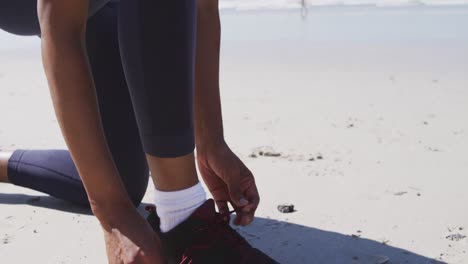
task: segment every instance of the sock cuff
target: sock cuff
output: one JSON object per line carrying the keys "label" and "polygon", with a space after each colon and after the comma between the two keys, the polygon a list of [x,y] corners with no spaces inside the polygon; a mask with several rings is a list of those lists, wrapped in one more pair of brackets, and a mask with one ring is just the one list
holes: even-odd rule
{"label": "sock cuff", "polygon": [[154,198],[157,206],[157,211],[159,216],[169,213],[178,211],[182,211],[193,207],[198,206],[206,200],[206,194],[203,187],[199,181],[197,184],[189,188],[182,190],[169,192],[161,191],[156,189]]}

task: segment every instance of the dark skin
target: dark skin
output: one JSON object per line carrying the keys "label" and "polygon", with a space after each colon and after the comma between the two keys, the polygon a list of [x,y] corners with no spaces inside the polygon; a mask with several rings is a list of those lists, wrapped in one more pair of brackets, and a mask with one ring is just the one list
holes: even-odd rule
{"label": "dark skin", "polygon": [[225,213],[229,212],[228,201],[236,210],[236,217],[233,224],[246,226],[253,221],[254,215],[260,200],[252,173],[232,151],[226,143],[224,139],[220,98],[219,79],[219,57],[221,28],[217,0],[199,0],[196,61],[195,106],[195,116],[196,144],[198,157],[197,161],[199,170],[205,183],[213,196],[220,212]]}
{"label": "dark skin", "polygon": [[[38,0],[38,12],[40,21],[43,61],[54,105],[55,112],[67,145],[85,186],[93,212],[100,222],[104,233],[109,263],[163,263],[159,239],[146,222],[138,213],[127,195],[106,143],[99,115],[94,85],[88,64],[84,40],[87,16],[88,1],[80,0]],[[200,173],[216,201],[220,212],[227,212],[229,203],[238,211],[234,224],[247,225],[252,221],[259,202],[259,196],[252,173],[229,148],[224,139],[219,88],[219,71],[220,25],[218,10],[218,2],[214,0],[199,0],[196,62],[195,115],[197,158]],[[169,164],[190,164],[193,155],[170,160]],[[148,157],[150,168],[162,167],[155,157]],[[157,178],[160,186],[164,184],[163,174]],[[192,170],[190,165],[186,171]]]}
{"label": "dark skin", "polygon": [[88,64],[84,39],[88,5],[87,1],[38,0],[38,11],[41,29],[41,34],[43,62],[49,85],[56,115],[66,142],[85,186],[92,209],[102,225],[106,243],[106,247],[109,263],[163,263],[161,254],[159,238],[153,233],[150,227],[146,222],[136,211],[127,195],[107,146],[99,116],[94,86]]}

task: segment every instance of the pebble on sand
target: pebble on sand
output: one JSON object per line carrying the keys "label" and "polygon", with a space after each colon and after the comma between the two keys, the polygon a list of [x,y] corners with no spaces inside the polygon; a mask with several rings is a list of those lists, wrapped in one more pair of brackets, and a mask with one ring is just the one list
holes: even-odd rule
{"label": "pebble on sand", "polygon": [[253,155],[257,156],[268,157],[279,157],[283,155],[279,152],[275,151],[272,147],[268,146],[262,146],[264,147],[259,147],[253,150],[252,155],[251,153],[250,157],[253,157]]}
{"label": "pebble on sand", "polygon": [[290,213],[295,212],[294,207],[294,205],[292,204],[282,204],[277,206],[278,211],[282,213]]}
{"label": "pebble on sand", "polygon": [[270,157],[277,157],[281,156],[281,153],[275,152],[261,152],[259,153],[261,156]]}

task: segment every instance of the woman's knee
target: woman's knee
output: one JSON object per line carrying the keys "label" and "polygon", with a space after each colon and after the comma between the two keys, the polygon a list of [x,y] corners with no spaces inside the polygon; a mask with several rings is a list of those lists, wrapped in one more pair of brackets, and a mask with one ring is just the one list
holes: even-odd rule
{"label": "woman's knee", "polygon": [[14,1],[1,1],[0,6],[0,29],[18,35],[40,35],[40,29],[37,12],[37,0],[16,0]]}

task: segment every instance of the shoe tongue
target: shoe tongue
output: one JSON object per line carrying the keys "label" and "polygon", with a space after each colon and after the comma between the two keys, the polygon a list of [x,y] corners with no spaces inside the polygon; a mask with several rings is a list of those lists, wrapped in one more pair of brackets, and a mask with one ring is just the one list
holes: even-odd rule
{"label": "shoe tongue", "polygon": [[213,220],[216,215],[214,199],[209,199],[201,205],[192,215],[193,217],[201,220],[210,222],[213,221]]}

